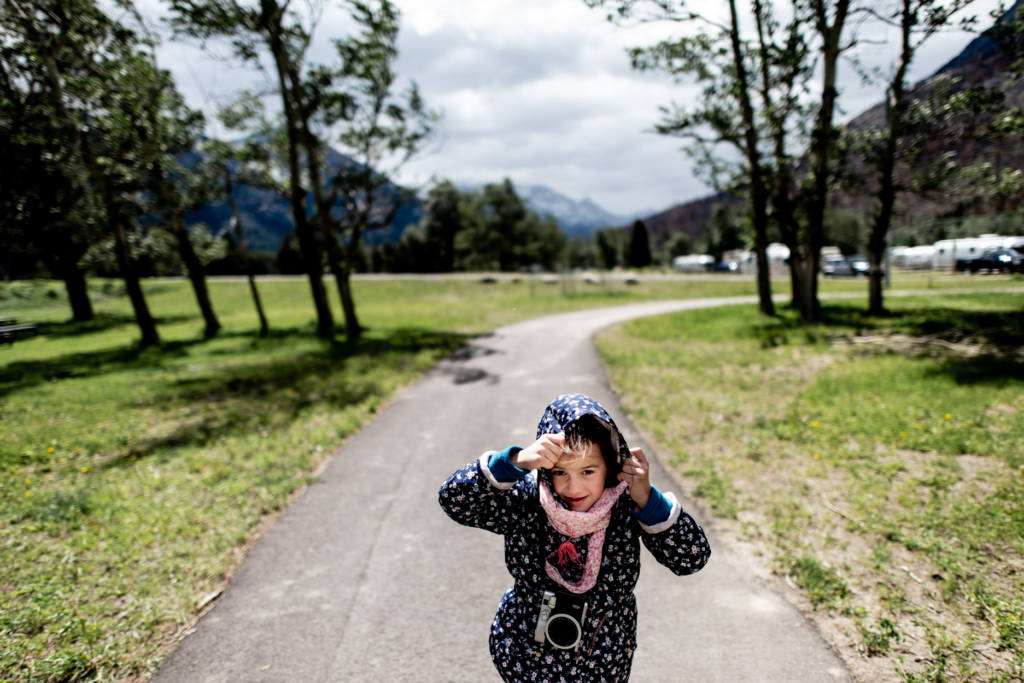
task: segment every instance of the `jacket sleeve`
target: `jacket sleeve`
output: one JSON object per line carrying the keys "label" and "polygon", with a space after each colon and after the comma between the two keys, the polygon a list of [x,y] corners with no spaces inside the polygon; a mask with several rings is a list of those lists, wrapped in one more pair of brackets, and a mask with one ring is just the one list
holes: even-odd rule
{"label": "jacket sleeve", "polygon": [[521,514],[526,496],[522,486],[518,484],[527,473],[511,465],[508,457],[518,449],[513,447],[500,452],[491,451],[483,454],[480,458],[460,468],[447,479],[441,487],[438,496],[441,507],[452,519],[463,525],[480,528],[500,534],[506,534],[512,520]]}
{"label": "jacket sleeve", "polygon": [[[643,543],[659,563],[665,566],[678,576],[694,573],[704,567],[710,557],[710,546],[702,529],[691,516],[682,509],[673,493],[663,494],[652,487],[651,501],[643,510],[634,514],[639,524]],[[652,515],[661,518],[657,521],[651,519]]]}

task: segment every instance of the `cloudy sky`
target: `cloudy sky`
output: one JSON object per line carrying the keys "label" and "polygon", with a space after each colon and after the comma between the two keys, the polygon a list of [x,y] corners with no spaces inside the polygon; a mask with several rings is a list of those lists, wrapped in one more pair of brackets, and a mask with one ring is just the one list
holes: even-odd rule
{"label": "cloudy sky", "polygon": [[[415,186],[445,177],[459,184],[479,184],[509,178],[516,184],[543,184],[574,199],[590,198],[611,212],[623,214],[656,211],[709,192],[691,171],[689,159],[680,151],[681,141],[649,132],[659,117],[658,106],[694,98],[698,91],[661,75],[632,72],[625,54],[626,47],[647,44],[680,29],[676,26],[656,25],[615,26],[606,21],[604,11],[589,9],[582,0],[396,0],[403,13],[398,70],[403,78],[416,80],[428,104],[444,115],[428,148],[403,168],[399,179]],[[231,65],[226,48],[196,46],[174,42],[162,47],[163,65],[174,71],[180,87],[194,106],[209,108],[213,102],[226,101],[239,86],[259,87],[260,79]],[[972,36],[957,32],[931,41],[913,66],[912,80],[928,75],[964,47]],[[351,20],[328,0],[311,57],[330,61],[329,39],[347,35]],[[841,69],[843,116],[852,116],[881,99],[877,90],[861,86],[851,67]],[[873,43],[865,49],[864,56],[884,66],[891,43],[881,28],[867,28]],[[979,0],[973,12],[984,16],[995,2]],[[721,12],[722,2],[697,0],[711,11]]]}

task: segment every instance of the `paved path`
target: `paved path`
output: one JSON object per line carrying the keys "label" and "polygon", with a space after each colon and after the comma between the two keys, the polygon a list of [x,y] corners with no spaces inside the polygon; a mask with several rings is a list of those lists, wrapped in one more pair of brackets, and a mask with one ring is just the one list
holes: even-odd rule
{"label": "paved path", "polygon": [[[216,605],[171,655],[153,680],[161,682],[314,681],[497,681],[487,650],[488,628],[500,597],[509,584],[499,536],[458,526],[444,515],[437,503],[437,489],[446,476],[487,449],[530,442],[544,406],[558,394],[577,390],[597,397],[618,421],[631,445],[643,445],[610,391],[591,341],[595,330],[633,317],[752,300],[752,297],[648,303],[558,315],[514,324],[483,337],[404,391],[366,427],[337,451],[317,482],[309,487],[260,540]],[[706,569],[690,577],[674,577],[645,551],[637,594],[640,614],[639,641],[632,681],[849,681],[845,667],[801,614],[745,573],[711,533],[712,557]],[[651,480],[665,490],[681,493],[656,462]]]}

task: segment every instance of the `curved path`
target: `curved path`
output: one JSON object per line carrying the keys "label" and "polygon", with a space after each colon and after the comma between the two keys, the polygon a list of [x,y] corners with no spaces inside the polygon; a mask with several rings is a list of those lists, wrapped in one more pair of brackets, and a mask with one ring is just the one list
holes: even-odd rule
{"label": "curved path", "polygon": [[[374,420],[336,452],[320,476],[271,527],[239,569],[221,599],[167,659],[154,681],[207,681],[497,681],[486,647],[490,621],[510,578],[504,566],[501,537],[450,522],[437,505],[437,489],[446,476],[487,449],[531,441],[543,407],[561,392],[577,391],[596,396],[614,416],[632,445],[643,445],[608,386],[591,339],[603,327],[636,317],[754,300],[750,297],[648,303],[550,316],[512,325],[480,338],[403,391]],[[633,681],[849,681],[848,671],[810,623],[789,604],[751,577],[709,531],[713,554],[707,568],[691,577],[676,577],[656,563],[645,550],[637,594],[640,617],[639,647],[633,665]],[[651,480],[663,489],[683,493],[654,461]]]}

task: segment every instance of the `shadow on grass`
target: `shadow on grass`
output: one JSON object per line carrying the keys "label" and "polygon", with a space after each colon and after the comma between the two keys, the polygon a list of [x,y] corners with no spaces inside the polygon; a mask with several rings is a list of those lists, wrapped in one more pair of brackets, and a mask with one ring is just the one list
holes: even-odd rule
{"label": "shadow on grass", "polygon": [[[891,311],[882,316],[869,316],[863,309],[841,304],[822,305],[820,323],[805,324],[793,309],[781,309],[779,315],[771,319],[763,319],[747,328],[749,334],[766,347],[785,345],[792,339],[812,343],[856,336],[899,334],[920,339],[924,342],[941,343],[946,347],[926,346],[927,352],[917,350],[914,354],[942,358],[933,372],[948,375],[961,384],[1019,382],[1024,380],[1024,357],[1020,354],[1024,343],[1024,311],[973,311],[940,306]],[[964,352],[957,352],[956,345],[964,345]]]}
{"label": "shadow on grass", "polygon": [[54,358],[11,363],[0,368],[0,397],[50,381],[72,378],[92,377],[131,368],[153,368],[162,366],[172,359],[183,356],[187,348],[198,342],[187,341],[183,342],[167,342],[156,348],[142,349],[137,346],[120,347],[98,351],[65,354]]}
{"label": "shadow on grass", "polygon": [[[133,345],[90,352],[70,353],[50,359],[18,362],[0,367],[0,397],[54,380],[94,377],[126,370],[153,369],[169,366],[186,356],[193,347],[201,347],[212,342],[235,338],[251,340],[251,349],[272,351],[293,341],[307,341],[313,336],[310,327],[273,330],[266,338],[255,337],[252,332],[222,333],[213,340],[196,339],[161,343],[158,347],[143,348]],[[316,358],[325,363],[331,363],[346,357],[375,355],[394,352],[410,352],[426,349],[454,350],[466,342],[467,336],[443,332],[417,329],[396,329],[382,334],[366,334],[357,342],[338,340],[324,344],[322,353],[307,355],[302,367],[315,366]],[[230,356],[238,354],[239,348],[216,348],[204,353],[208,356]]]}
{"label": "shadow on grass", "polygon": [[284,358],[277,357],[224,368],[212,369],[203,375],[185,377],[173,382],[161,391],[135,397],[128,406],[134,409],[157,406],[162,414],[182,416],[178,424],[158,427],[156,436],[142,440],[107,463],[105,467],[129,465],[129,461],[170,448],[186,446],[201,446],[226,437],[286,427],[302,412],[315,406],[323,406],[339,411],[353,406],[368,405],[371,409],[390,392],[393,368],[409,362],[410,354],[429,350],[435,358],[448,355],[464,345],[467,339],[465,335],[417,329],[397,329],[380,336],[369,336],[355,343],[335,343],[323,353],[306,353]]}

